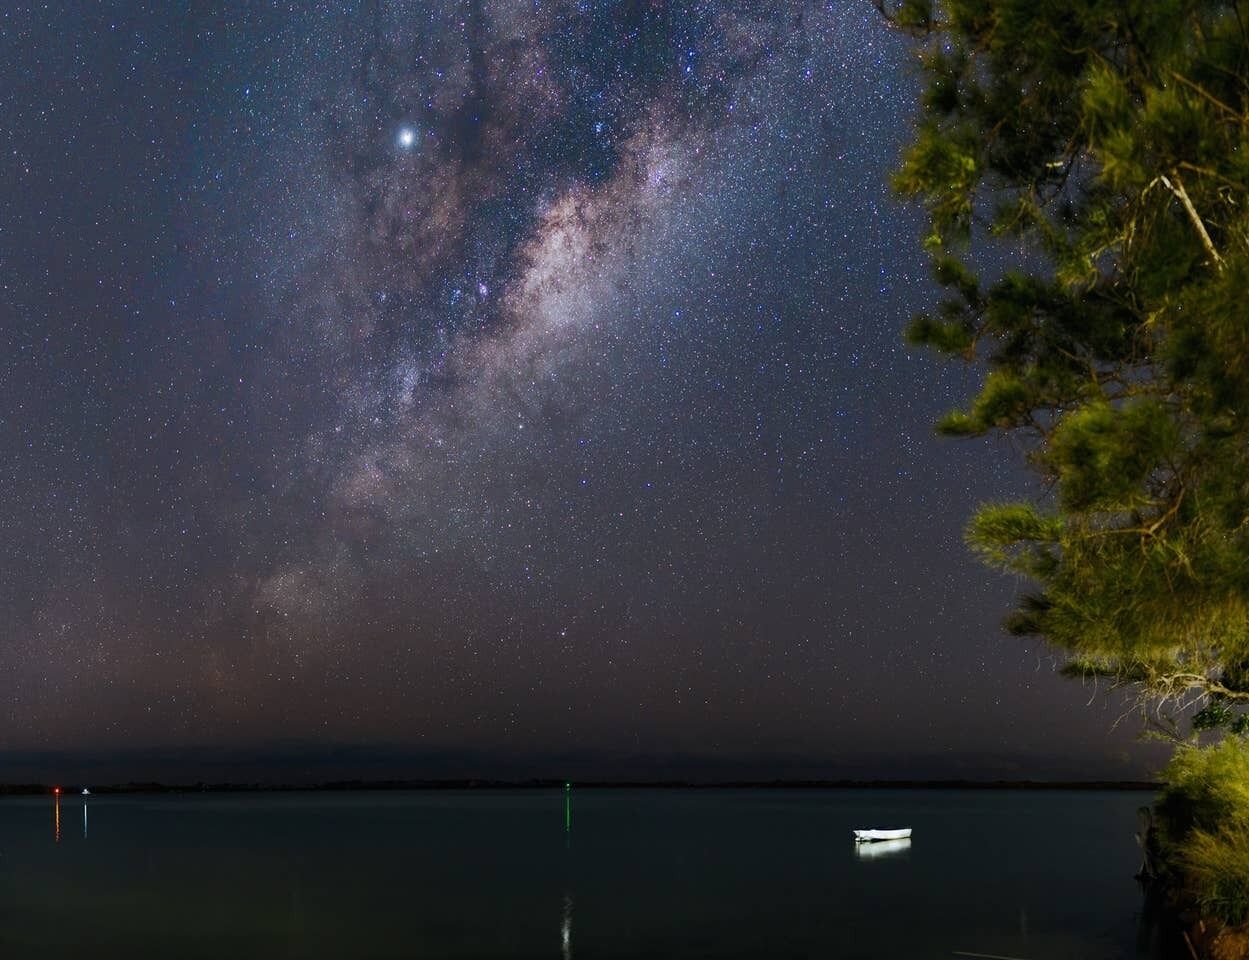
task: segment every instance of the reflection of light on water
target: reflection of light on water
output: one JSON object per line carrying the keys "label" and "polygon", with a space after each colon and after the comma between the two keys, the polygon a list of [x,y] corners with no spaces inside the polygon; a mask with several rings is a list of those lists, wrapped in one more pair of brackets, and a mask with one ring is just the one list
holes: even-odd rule
{"label": "reflection of light on water", "polygon": [[[571,942],[571,925],[572,903],[571,895],[566,893],[563,899],[563,910],[561,926],[561,955],[564,960],[571,960],[572,955]],[[570,850],[571,836],[571,782],[566,781],[564,797],[565,803],[565,827],[566,849]]]}
{"label": "reflection of light on water", "polygon": [[59,787],[54,796],[54,842],[59,843],[61,836],[60,811],[60,804]]}
{"label": "reflection of light on water", "polygon": [[571,944],[571,921],[572,901],[571,897],[566,895],[564,898],[564,909],[561,927],[561,948],[563,960],[568,960],[572,957]]}
{"label": "reflection of light on water", "polygon": [[88,835],[88,805],[84,800],[83,805],[83,836],[85,840]]}
{"label": "reflection of light on water", "polygon": [[878,841],[874,842],[856,843],[855,848],[858,858],[862,860],[870,860],[879,859],[903,853],[910,850],[911,844],[911,838]]}

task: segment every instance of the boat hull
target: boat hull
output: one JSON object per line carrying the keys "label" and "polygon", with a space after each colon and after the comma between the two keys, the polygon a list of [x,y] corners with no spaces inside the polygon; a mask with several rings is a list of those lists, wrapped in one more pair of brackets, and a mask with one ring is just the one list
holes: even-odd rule
{"label": "boat hull", "polygon": [[856,842],[870,842],[909,839],[913,833],[911,828],[885,830],[875,829],[853,830]]}

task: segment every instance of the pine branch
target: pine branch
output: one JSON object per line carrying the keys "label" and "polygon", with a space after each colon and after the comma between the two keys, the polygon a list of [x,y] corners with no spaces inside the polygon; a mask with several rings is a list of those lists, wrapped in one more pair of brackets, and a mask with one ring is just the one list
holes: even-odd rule
{"label": "pine branch", "polygon": [[1249,121],[1244,113],[1233,108],[1217,98],[1200,85],[1171,69],[1170,74],[1172,78],[1196,92],[1200,96],[1237,120],[1241,125]]}
{"label": "pine branch", "polygon": [[1242,691],[1229,688],[1220,682],[1201,674],[1193,673],[1177,673],[1156,676],[1149,683],[1164,689],[1174,688],[1174,695],[1186,689],[1199,689],[1206,695],[1216,695],[1230,700],[1249,702],[1249,691]]}
{"label": "pine branch", "polygon": [[1194,206],[1179,176],[1177,169],[1173,169],[1170,176],[1160,175],[1148,185],[1143,193],[1147,193],[1155,184],[1162,183],[1180,201],[1198,233],[1204,247],[1209,255],[1217,270],[1222,271],[1225,262],[1216,249],[1203,221]]}

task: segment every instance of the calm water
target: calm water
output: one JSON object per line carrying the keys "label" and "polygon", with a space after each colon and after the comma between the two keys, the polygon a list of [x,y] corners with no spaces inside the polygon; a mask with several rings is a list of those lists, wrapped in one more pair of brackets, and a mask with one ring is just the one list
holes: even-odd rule
{"label": "calm water", "polygon": [[[1151,797],[1137,792],[573,790],[569,827],[562,792],[528,791],[332,793],[63,798],[57,814],[50,797],[0,799],[0,957],[531,957],[535,958],[672,957],[950,958],[958,951],[1038,960],[1165,957],[1143,916],[1136,883],[1135,809]],[[854,847],[853,826],[913,826],[914,840],[898,849]]]}

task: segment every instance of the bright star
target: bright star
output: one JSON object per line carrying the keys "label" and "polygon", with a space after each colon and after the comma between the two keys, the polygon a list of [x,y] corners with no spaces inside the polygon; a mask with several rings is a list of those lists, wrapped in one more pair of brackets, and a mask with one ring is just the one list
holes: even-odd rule
{"label": "bright star", "polygon": [[409,149],[413,147],[417,138],[416,132],[411,126],[404,126],[400,128],[397,136],[399,146],[404,149]]}

